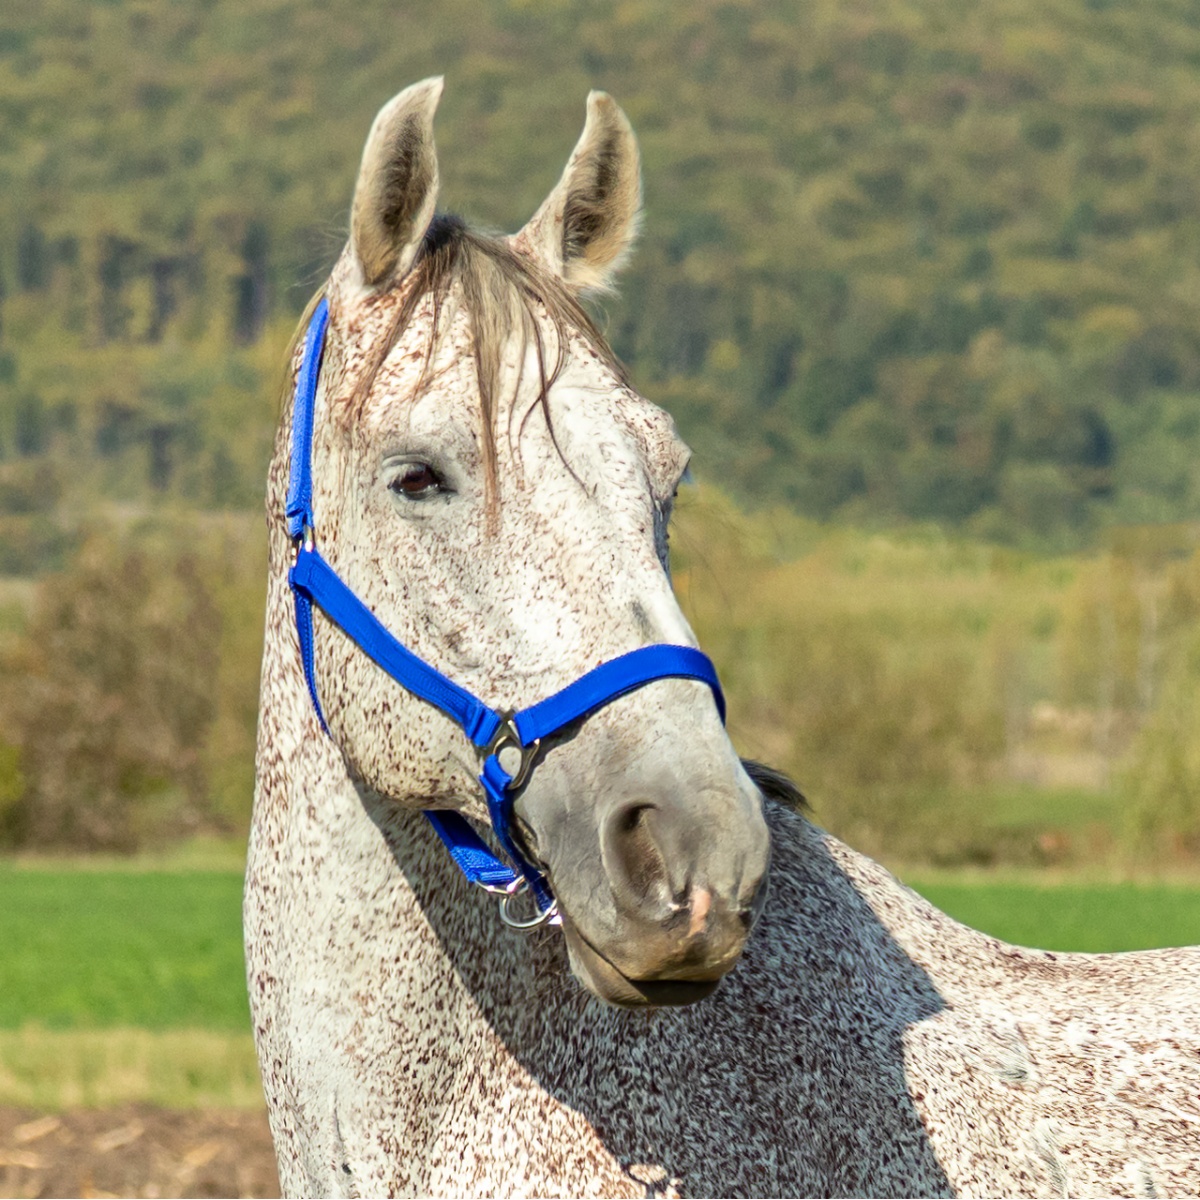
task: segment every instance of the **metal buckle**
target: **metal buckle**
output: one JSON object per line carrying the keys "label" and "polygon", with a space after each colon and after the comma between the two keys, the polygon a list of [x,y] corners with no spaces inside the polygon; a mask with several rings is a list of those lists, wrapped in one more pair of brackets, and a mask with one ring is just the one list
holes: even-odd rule
{"label": "metal buckle", "polygon": [[[486,760],[494,756],[498,763],[501,752],[511,747],[520,753],[520,762],[505,787],[506,792],[519,790],[527,780],[541,745],[541,739],[535,739],[527,745],[523,743],[515,722],[515,709],[497,709],[500,724],[489,743],[481,750],[481,757]],[[492,885],[484,885],[486,890],[499,896],[499,913],[502,923],[513,929],[527,931],[548,923],[560,925],[562,920],[555,902],[547,910],[538,910],[532,918],[524,918],[514,915],[512,904],[516,898],[529,892],[529,882],[523,875],[519,875],[503,888]]]}
{"label": "metal buckle", "polygon": [[521,918],[513,915],[510,906],[517,897],[529,892],[529,884],[525,878],[519,877],[505,889],[499,900],[499,913],[502,923],[511,928],[523,931],[531,930],[544,924],[561,925],[562,919],[556,902],[544,910],[539,910],[533,918]]}
{"label": "metal buckle", "polygon": [[519,750],[521,759],[516,772],[511,777],[506,790],[518,790],[524,785],[532,768],[542,740],[536,739],[527,745],[523,744],[514,720],[516,710],[508,709],[496,710],[501,719],[501,724],[493,738],[484,750],[484,757],[496,756],[499,762],[499,755],[502,750],[510,747]]}
{"label": "metal buckle", "polygon": [[312,552],[315,548],[315,531],[311,525],[305,524],[300,531],[292,540],[292,565],[296,566],[301,549]]}

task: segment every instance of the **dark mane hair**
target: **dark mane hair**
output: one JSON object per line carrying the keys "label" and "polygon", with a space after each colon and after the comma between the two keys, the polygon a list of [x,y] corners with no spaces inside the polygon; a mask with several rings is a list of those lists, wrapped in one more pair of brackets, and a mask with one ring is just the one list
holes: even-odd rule
{"label": "dark mane hair", "polygon": [[783,772],[755,760],[741,759],[742,766],[764,797],[799,812],[809,811],[810,805],[796,784]]}

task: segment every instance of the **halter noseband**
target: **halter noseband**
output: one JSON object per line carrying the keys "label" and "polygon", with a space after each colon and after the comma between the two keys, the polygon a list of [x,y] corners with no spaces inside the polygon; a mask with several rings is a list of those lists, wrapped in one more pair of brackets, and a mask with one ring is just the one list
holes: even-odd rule
{"label": "halter noseband", "polygon": [[[296,554],[288,578],[294,596],[297,633],[307,686],[322,730],[329,735],[318,694],[314,666],[314,604],[400,686],[441,710],[461,727],[482,758],[480,777],[493,830],[514,868],[499,860],[465,818],[457,812],[426,810],[425,814],[468,881],[500,895],[501,917],[511,926],[528,927],[557,918],[556,905],[546,877],[524,856],[511,828],[515,794],[529,777],[541,742],[625,694],[663,677],[691,678],[709,685],[723,721],[726,708],[714,666],[706,655],[693,648],[664,644],[645,646],[601,664],[547,699],[520,711],[495,710],[411,652],[391,634],[322,557],[315,543],[311,462],[316,392],[329,313],[327,300],[322,297],[309,323],[294,397],[291,462],[286,515]],[[534,920],[520,921],[508,910],[511,898],[528,887],[540,910]],[[522,757],[511,776],[499,762],[505,749],[517,749]]]}

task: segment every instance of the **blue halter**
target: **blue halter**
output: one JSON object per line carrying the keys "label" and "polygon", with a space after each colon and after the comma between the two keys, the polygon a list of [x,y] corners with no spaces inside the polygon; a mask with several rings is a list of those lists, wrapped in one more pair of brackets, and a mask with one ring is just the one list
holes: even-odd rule
{"label": "blue halter", "polygon": [[[329,309],[323,297],[309,323],[294,398],[291,463],[286,515],[296,555],[288,576],[295,602],[296,624],[305,678],[321,728],[328,735],[314,674],[314,604],[378,665],[405,689],[441,710],[459,725],[484,759],[480,775],[492,828],[516,870],[499,860],[465,818],[453,811],[424,812],[467,880],[502,895],[501,914],[510,925],[529,926],[556,917],[554,898],[544,875],[526,858],[515,838],[512,825],[514,795],[526,781],[541,742],[620,696],[666,676],[696,679],[709,685],[724,721],[724,701],[713,663],[697,649],[665,644],[644,646],[596,667],[560,691],[530,707],[516,712],[493,709],[411,652],[387,630],[322,557],[315,545],[311,465],[315,402]],[[535,897],[540,914],[524,923],[508,915],[508,900],[527,886]],[[500,753],[510,748],[520,751],[520,765],[511,776],[500,763]]]}

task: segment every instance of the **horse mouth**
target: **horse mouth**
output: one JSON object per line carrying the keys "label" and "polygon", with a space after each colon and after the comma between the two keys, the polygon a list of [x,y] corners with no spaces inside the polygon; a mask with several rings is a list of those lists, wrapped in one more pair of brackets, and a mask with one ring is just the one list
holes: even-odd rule
{"label": "horse mouth", "polygon": [[730,961],[694,973],[696,977],[688,978],[686,971],[680,978],[634,979],[626,975],[584,938],[575,925],[564,915],[562,926],[572,969],[578,979],[603,1002],[618,1008],[675,1007],[692,1004],[713,994],[739,955],[735,955]]}

